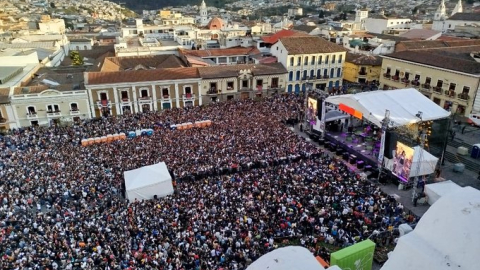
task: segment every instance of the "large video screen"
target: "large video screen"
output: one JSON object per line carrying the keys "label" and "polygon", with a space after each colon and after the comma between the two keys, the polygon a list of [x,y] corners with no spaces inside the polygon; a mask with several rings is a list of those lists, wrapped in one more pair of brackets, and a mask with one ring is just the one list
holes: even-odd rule
{"label": "large video screen", "polygon": [[307,119],[310,125],[314,126],[315,125],[316,125],[318,119],[317,118],[317,100],[313,98],[308,98]]}
{"label": "large video screen", "polygon": [[410,174],[411,168],[413,161],[414,153],[414,149],[400,142],[397,142],[396,147],[394,159],[393,170],[392,169],[393,174],[397,176],[401,181],[407,182]]}

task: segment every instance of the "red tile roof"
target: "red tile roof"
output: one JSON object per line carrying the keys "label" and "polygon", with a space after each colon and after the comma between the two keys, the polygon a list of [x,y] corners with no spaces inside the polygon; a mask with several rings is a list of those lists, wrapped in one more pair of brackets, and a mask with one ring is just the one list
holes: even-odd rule
{"label": "red tile roof", "polygon": [[262,39],[265,43],[274,44],[281,38],[285,37],[296,36],[308,36],[308,34],[307,33],[291,30],[282,30],[278,32],[271,36],[262,36]]}
{"label": "red tile roof", "polygon": [[86,85],[110,84],[119,83],[124,83],[150,81],[175,80],[189,79],[194,78],[200,78],[197,68],[187,67],[182,68],[169,68],[163,69],[141,70],[118,71],[114,72],[87,72],[87,78]]}
{"label": "red tile roof", "polygon": [[234,48],[218,49],[196,50],[181,50],[180,52],[186,55],[194,56],[203,58],[208,57],[226,56],[249,55],[253,55],[260,54],[260,51],[255,47],[232,47]]}

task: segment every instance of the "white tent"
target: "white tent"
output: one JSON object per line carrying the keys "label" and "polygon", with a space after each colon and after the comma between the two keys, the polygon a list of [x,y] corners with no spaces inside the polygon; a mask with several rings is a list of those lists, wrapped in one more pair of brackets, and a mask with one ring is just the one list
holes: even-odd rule
{"label": "white tent", "polygon": [[479,270],[478,258],[478,254],[480,250],[480,222],[480,191],[471,187],[465,187],[441,197],[423,216],[417,225],[414,231],[399,238],[397,245],[387,261],[380,270],[403,270],[410,269],[421,270],[425,269],[446,270],[458,269],[467,270]]}
{"label": "white tent", "polygon": [[325,270],[322,266],[316,259],[312,253],[307,249],[303,247],[297,246],[289,246],[287,247],[279,248],[272,251],[262,256],[251,264],[246,270],[263,270],[267,269],[284,270]]}
{"label": "white tent", "polygon": [[174,193],[172,182],[172,179],[164,162],[161,163],[155,164],[124,172],[124,176],[126,192],[126,196],[128,200],[133,201],[136,199],[140,200],[145,199],[152,199],[156,195],[160,198]]}
{"label": "white tent", "polygon": [[393,121],[392,127],[396,127],[418,122],[420,120],[416,115],[420,110],[422,113],[422,120],[427,121],[440,119],[448,117],[450,113],[439,106],[415,89],[411,88],[403,89],[383,91],[383,90],[344,95],[332,96],[328,97],[325,101],[335,105],[343,104],[356,110],[361,112],[364,118],[380,127],[382,121],[385,117],[386,110],[390,110],[390,120]]}
{"label": "white tent", "polygon": [[[409,177],[411,177],[427,175],[434,173],[438,160],[438,158],[434,156],[419,146],[415,146],[414,148],[413,146],[414,152],[413,157],[413,161],[411,166],[410,173]],[[418,169],[418,165],[419,161],[421,164],[419,170]],[[421,153],[423,152],[422,156],[420,158],[420,153]]]}
{"label": "white tent", "polygon": [[434,203],[443,196],[444,196],[452,192],[458,191],[461,187],[449,179],[448,181],[445,181],[426,185],[425,188],[425,192],[428,198],[428,202],[431,206]]}

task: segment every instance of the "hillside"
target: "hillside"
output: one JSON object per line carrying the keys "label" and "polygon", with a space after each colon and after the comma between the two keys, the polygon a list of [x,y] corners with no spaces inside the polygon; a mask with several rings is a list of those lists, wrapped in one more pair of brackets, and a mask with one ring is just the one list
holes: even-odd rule
{"label": "hillside", "polygon": [[[184,6],[189,5],[193,6],[201,4],[201,0],[160,0],[162,1],[154,0],[124,0],[125,6],[132,10],[139,12],[143,10],[149,10],[160,9],[164,7],[171,6]],[[214,6],[220,8],[224,7],[225,4],[235,2],[235,0],[206,0],[207,6]]]}

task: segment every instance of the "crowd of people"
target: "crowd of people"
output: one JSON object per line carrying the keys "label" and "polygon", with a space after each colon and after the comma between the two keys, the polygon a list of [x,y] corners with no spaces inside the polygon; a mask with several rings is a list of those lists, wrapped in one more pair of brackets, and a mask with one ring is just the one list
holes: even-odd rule
{"label": "crowd of people", "polygon": [[[339,246],[347,246],[366,238],[375,230],[413,220],[405,215],[402,205],[390,199],[375,186],[361,179],[340,161],[333,159],[292,131],[284,124],[302,114],[303,98],[289,95],[279,95],[258,101],[249,100],[224,102],[206,106],[104,118],[78,123],[69,127],[33,127],[12,131],[10,135],[1,138],[0,179],[0,269],[11,269],[245,269],[252,261],[286,241],[294,239],[317,254],[324,252],[318,245],[319,241]],[[127,201],[122,194],[123,171],[165,161],[177,180],[175,193],[171,196],[145,201]],[[154,128],[154,135],[84,147],[79,144],[82,139],[129,131],[144,128]],[[170,129],[171,124],[199,121],[212,120],[212,127],[184,130]]]}

